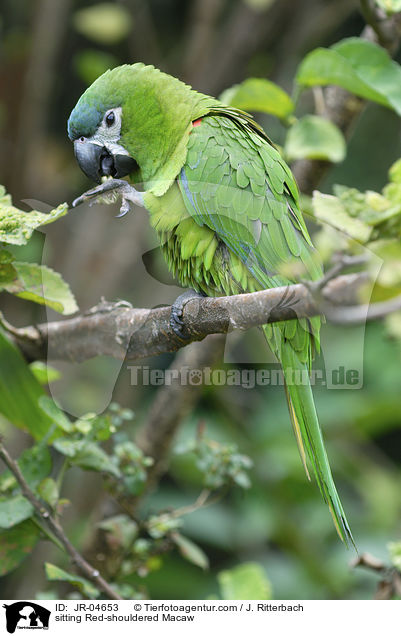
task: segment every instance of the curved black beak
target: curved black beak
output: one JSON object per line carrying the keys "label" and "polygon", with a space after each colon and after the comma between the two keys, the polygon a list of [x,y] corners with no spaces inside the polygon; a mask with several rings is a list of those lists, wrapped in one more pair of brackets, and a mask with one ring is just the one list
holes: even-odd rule
{"label": "curved black beak", "polygon": [[114,155],[108,151],[106,147],[89,141],[83,137],[74,141],[74,153],[81,169],[88,178],[100,184],[102,176],[111,176],[115,178],[121,178],[133,172],[137,167],[136,161],[127,155]]}

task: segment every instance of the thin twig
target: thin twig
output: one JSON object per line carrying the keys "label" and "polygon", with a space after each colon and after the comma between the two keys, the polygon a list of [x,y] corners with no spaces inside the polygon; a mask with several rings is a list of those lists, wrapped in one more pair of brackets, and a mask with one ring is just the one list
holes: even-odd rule
{"label": "thin twig", "polygon": [[364,254],[353,256],[355,255],[340,254],[333,266],[325,272],[321,279],[311,283],[310,281],[303,281],[310,290],[314,287],[319,290],[325,289],[329,282],[337,277],[347,268],[364,265],[368,262],[368,256]]}
{"label": "thin twig", "polygon": [[382,576],[381,579],[378,583],[374,598],[376,600],[388,600],[401,595],[401,575],[398,569],[394,566],[386,565],[383,561],[368,553],[364,553],[352,561],[351,560],[350,566],[354,568],[358,567],[362,567]]}
{"label": "thin twig", "polygon": [[388,42],[387,37],[382,28],[383,16],[380,16],[369,0],[360,0],[361,12],[367,24],[372,28],[375,33],[380,44],[385,47]]}
{"label": "thin twig", "polygon": [[371,570],[381,574],[388,572],[390,568],[386,566],[384,562],[376,557],[368,553],[364,553],[359,556],[351,561],[350,566],[354,568],[357,567],[364,567]]}
{"label": "thin twig", "polygon": [[313,95],[315,106],[315,110],[316,114],[322,117],[326,117],[327,115],[325,100],[324,96],[324,92],[322,88],[318,86],[313,88]]}
{"label": "thin twig", "polygon": [[4,462],[15,477],[21,488],[23,494],[33,507],[40,520],[45,522],[51,531],[62,545],[70,557],[72,561],[81,572],[94,583],[96,587],[110,599],[122,600],[122,597],[116,593],[110,585],[103,579],[98,570],[94,569],[82,556],[71,543],[65,534],[63,529],[57,518],[53,516],[47,505],[38,498],[30,488],[23,475],[16,461],[11,457],[0,438],[0,457]]}
{"label": "thin twig", "polygon": [[175,509],[168,513],[160,515],[158,518],[177,519],[181,517],[192,513],[212,503],[209,499],[211,492],[209,489],[203,489],[199,495],[194,503]]}

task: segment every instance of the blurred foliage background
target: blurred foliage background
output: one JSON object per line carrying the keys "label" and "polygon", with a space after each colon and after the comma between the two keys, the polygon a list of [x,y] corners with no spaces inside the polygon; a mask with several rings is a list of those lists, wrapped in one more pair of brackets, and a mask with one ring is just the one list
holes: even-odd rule
{"label": "blurred foliage background", "polygon": [[[66,132],[67,117],[83,90],[103,71],[118,64],[144,61],[184,80],[197,89],[215,95],[250,76],[267,77],[291,93],[295,69],[308,51],[360,34],[365,24],[355,0],[165,0],[125,0],[103,3],[80,0],[0,0],[0,179],[19,207],[47,212],[63,201],[69,202],[89,185],[76,164]],[[200,403],[181,428],[168,472],[143,504],[143,514],[192,504],[202,487],[200,474],[191,456],[180,451],[195,438],[200,421],[210,439],[235,446],[252,459],[249,490],[232,489],[218,501],[185,517],[183,532],[207,553],[211,566],[204,572],[175,552],[160,555],[129,582],[145,589],[150,598],[205,598],[218,594],[218,573],[245,561],[259,563],[271,584],[273,599],[370,599],[378,581],[373,573],[348,567],[353,554],[339,542],[317,487],[306,481],[289,421],[282,387],[223,387],[204,387]],[[388,543],[401,541],[401,347],[378,322],[365,328],[324,326],[324,355],[347,368],[363,368],[363,387],[356,390],[315,388],[316,402],[335,478],[360,552],[367,551],[388,562]],[[142,257],[157,246],[143,210],[115,221],[110,205],[79,208],[35,235],[27,246],[12,250],[19,259],[50,264],[68,281],[83,312],[104,296],[110,300],[125,298],[140,308],[171,303],[179,292],[159,262]],[[78,365],[54,362],[62,377],[51,385],[51,393],[69,414],[77,417],[89,411],[101,413],[112,400],[135,412],[131,434],[141,425],[155,396],[156,387],[131,385],[128,364],[102,358]],[[354,128],[344,161],[332,167],[319,189],[330,194],[334,183],[379,191],[387,181],[388,168],[401,154],[401,120],[393,111],[369,103]],[[63,496],[73,501],[64,513],[64,524],[75,543],[85,549],[90,546],[94,525],[102,516],[105,496],[99,475],[73,468],[66,479]],[[65,565],[47,544],[40,544],[14,572],[0,579],[1,598],[43,597],[49,590],[42,565],[44,558]],[[269,356],[261,352],[259,333],[229,336],[222,368],[260,368]],[[10,323],[19,326],[55,319],[55,312],[4,294],[0,306]],[[30,444],[28,437],[2,420],[0,426],[15,457]],[[271,115],[257,116],[272,139],[282,145],[286,129]],[[166,368],[173,356],[165,355],[142,363],[152,368]],[[298,114],[312,110],[313,96],[307,92],[299,102]]]}

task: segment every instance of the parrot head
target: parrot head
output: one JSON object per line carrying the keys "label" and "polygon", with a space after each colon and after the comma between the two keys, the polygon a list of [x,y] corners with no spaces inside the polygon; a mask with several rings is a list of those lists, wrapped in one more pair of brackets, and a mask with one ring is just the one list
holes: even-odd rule
{"label": "parrot head", "polygon": [[90,179],[99,183],[104,175],[119,178],[129,175],[135,179],[146,181],[156,176],[172,159],[191,127],[192,120],[197,118],[202,111],[201,104],[208,99],[180,81],[150,66],[139,63],[131,65],[124,65],[105,72],[80,97],[68,120],[68,134],[74,145],[74,150],[79,166]]}
{"label": "parrot head", "polygon": [[100,182],[102,176],[109,176],[120,178],[135,171],[137,165],[135,160],[124,145],[122,125],[123,117],[123,109],[128,99],[127,86],[124,91],[123,73],[119,73],[119,81],[116,87],[116,72],[108,71],[95,81],[81,97],[70,115],[67,126],[68,134],[74,145],[74,152],[79,165],[83,172],[93,181]]}
{"label": "parrot head", "polygon": [[[137,167],[136,162],[120,142],[122,119],[122,106],[113,106],[106,108],[104,113],[99,113],[97,120],[93,118],[94,111],[87,113],[88,117],[81,129],[82,135],[71,137],[74,143],[74,152],[79,165],[83,172],[93,181],[100,182],[102,176],[109,176],[120,178],[134,172]],[[96,121],[95,127],[89,122]]]}

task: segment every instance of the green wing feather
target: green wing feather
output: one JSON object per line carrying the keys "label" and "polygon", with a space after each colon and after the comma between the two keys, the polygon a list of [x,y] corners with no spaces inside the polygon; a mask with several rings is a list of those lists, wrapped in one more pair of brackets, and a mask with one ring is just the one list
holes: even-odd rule
{"label": "green wing feather", "polygon": [[[322,271],[299,208],[298,190],[290,170],[264,133],[249,115],[235,109],[215,107],[190,134],[187,159],[179,177],[178,182],[187,211],[199,225],[209,227],[243,263],[261,289],[287,285],[294,282],[288,274],[288,264],[292,261],[301,262],[304,269],[303,277],[315,280],[321,277]],[[319,350],[320,317],[264,325],[263,329],[270,346],[282,365],[286,384],[286,392],[290,414],[301,456],[308,477],[306,455],[310,460],[321,492],[330,509],[339,536],[345,543],[354,542],[333,480],[318,421],[309,380],[309,373],[315,349]],[[304,379],[303,383],[294,382],[294,371]]]}

